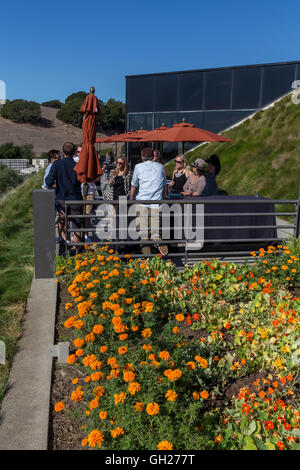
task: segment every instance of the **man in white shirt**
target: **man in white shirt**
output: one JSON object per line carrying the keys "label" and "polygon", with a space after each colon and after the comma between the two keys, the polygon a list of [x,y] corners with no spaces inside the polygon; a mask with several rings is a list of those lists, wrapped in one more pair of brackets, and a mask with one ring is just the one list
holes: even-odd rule
{"label": "man in white shirt", "polygon": [[[141,153],[142,163],[136,165],[132,177],[130,199],[143,200],[162,200],[166,194],[166,177],[164,168],[160,163],[152,161],[153,153],[151,148],[144,148]],[[159,205],[142,205],[138,208],[141,210],[139,218],[141,222],[140,225],[140,234],[142,240],[148,240],[148,229],[151,225],[151,238],[157,241],[161,241],[159,233]],[[155,244],[155,246],[164,257],[168,254],[168,246],[166,245]],[[151,249],[149,245],[142,245],[142,253],[148,256],[151,252]]]}

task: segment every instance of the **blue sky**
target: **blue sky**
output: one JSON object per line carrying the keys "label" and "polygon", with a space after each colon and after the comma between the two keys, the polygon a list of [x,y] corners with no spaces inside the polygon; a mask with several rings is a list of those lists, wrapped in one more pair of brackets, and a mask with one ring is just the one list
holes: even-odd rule
{"label": "blue sky", "polygon": [[40,102],[55,99],[65,100],[68,95],[80,90],[88,91],[91,85],[95,86],[97,96],[104,101],[110,98],[125,100],[125,76],[128,75],[240,65],[300,60],[300,33],[299,22],[300,6],[298,2],[273,0],[254,0],[246,2],[231,0],[219,0],[204,2],[200,0],[154,0],[148,1],[124,0],[102,1],[53,0],[47,4],[40,1],[4,1],[0,5],[0,79],[5,81],[8,100],[21,98]]}

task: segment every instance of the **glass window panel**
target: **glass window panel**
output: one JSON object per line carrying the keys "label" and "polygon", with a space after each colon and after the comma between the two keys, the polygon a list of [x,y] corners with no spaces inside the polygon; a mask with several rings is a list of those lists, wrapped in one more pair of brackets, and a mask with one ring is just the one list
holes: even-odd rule
{"label": "glass window panel", "polygon": [[176,111],[177,107],[177,74],[169,74],[171,75],[165,74],[167,75],[157,75],[155,78],[155,111]]}
{"label": "glass window panel", "polygon": [[183,73],[178,75],[179,85],[179,110],[195,110],[202,109],[203,103],[203,72],[191,72],[189,73]]}
{"label": "glass window panel", "polygon": [[203,128],[203,112],[196,112],[192,113],[184,112],[180,112],[178,115],[178,122],[182,122],[183,119],[185,119],[185,122],[193,124],[197,127],[202,128]]}
{"label": "glass window panel", "polygon": [[206,72],[205,91],[205,98],[204,109],[230,109],[231,94],[232,72],[231,70],[222,70],[218,71],[214,71]]}
{"label": "glass window panel", "polygon": [[127,77],[126,82],[126,94],[127,112],[149,112],[153,111],[153,95],[154,77],[150,76],[141,77]]}
{"label": "glass window panel", "polygon": [[178,117],[178,113],[176,112],[174,113],[155,113],[154,116],[154,128],[158,128],[162,126],[170,127],[174,124],[180,122]]}
{"label": "glass window panel", "polygon": [[153,114],[128,114],[127,117],[127,131],[133,131],[141,129],[141,128],[145,130],[152,130],[153,128]]}
{"label": "glass window panel", "polygon": [[252,111],[231,111],[217,112],[219,111],[213,112],[203,112],[203,122],[204,120],[203,128],[213,132],[218,133],[224,130],[243,119],[252,113]]}
{"label": "glass window panel", "polygon": [[233,96],[232,109],[255,109],[259,107],[260,90],[261,78],[261,67],[250,67],[248,68],[234,69],[233,90]]}
{"label": "glass window panel", "polygon": [[288,65],[283,65],[265,66],[263,74],[263,86],[262,101],[262,105],[265,105],[279,98],[291,90],[291,85],[294,80],[295,72],[295,64]]}

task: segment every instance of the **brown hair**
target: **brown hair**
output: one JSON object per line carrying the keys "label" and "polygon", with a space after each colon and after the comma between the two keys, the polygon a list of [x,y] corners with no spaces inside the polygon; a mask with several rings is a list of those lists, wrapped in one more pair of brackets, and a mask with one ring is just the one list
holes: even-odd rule
{"label": "brown hair", "polygon": [[153,152],[151,148],[149,147],[145,147],[147,148],[142,149],[141,153],[141,157],[145,159],[146,160],[151,160],[153,156]]}
{"label": "brown hair", "polygon": [[[162,164],[163,164],[163,160],[160,152],[158,149],[154,149],[153,151],[153,158],[156,158],[156,161]],[[156,153],[156,157],[154,154],[154,153]]]}
{"label": "brown hair", "polygon": [[74,155],[76,149],[74,144],[70,142],[67,142],[63,144],[63,153],[68,157],[70,157]]}
{"label": "brown hair", "polygon": [[[116,159],[118,160],[121,159],[123,161],[124,165],[124,177],[128,172],[128,164],[126,158],[124,156],[120,156]],[[116,176],[118,175],[118,168],[116,165],[116,167],[113,171],[113,175]]]}

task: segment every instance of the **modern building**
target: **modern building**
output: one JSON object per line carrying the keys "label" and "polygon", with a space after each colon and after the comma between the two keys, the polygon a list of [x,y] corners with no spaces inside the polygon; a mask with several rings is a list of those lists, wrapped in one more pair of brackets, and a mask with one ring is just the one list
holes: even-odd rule
{"label": "modern building", "polygon": [[24,169],[29,167],[29,160],[27,159],[0,159],[0,165],[5,165],[10,167],[19,172]]}
{"label": "modern building", "polygon": [[[170,126],[184,119],[188,122],[193,123],[198,127],[219,133],[263,107],[291,91],[294,82],[300,79],[300,61],[216,68],[174,72],[126,76],[126,123],[127,131],[142,129],[151,130],[162,125]],[[164,155],[170,158],[175,155],[178,149],[176,144],[164,144]],[[131,145],[129,156],[137,154],[138,146]]]}

